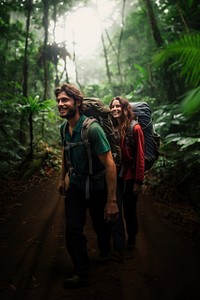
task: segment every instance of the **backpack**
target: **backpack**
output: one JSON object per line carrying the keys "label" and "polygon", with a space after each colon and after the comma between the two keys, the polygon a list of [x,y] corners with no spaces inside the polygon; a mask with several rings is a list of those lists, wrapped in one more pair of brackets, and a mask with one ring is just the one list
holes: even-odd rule
{"label": "backpack", "polygon": [[161,139],[160,135],[155,131],[153,124],[152,114],[151,109],[148,103],[144,102],[130,102],[135,118],[132,121],[127,131],[127,134],[128,142],[134,150],[134,147],[133,129],[136,124],[139,124],[142,128],[144,136],[145,146],[144,152],[145,154],[145,171],[146,171],[150,170],[159,156],[160,141]]}
{"label": "backpack", "polygon": [[105,133],[111,148],[112,155],[115,162],[117,168],[121,167],[121,153],[120,144],[118,139],[116,136],[114,127],[112,121],[112,116],[110,108],[103,103],[103,101],[97,98],[84,98],[83,103],[83,111],[84,115],[90,118],[92,118],[93,121],[86,119],[85,121],[84,128],[88,129],[83,131],[83,139],[88,139],[88,131],[90,124],[96,119],[103,129]]}
{"label": "backpack", "polygon": [[103,129],[105,133],[111,148],[112,155],[115,162],[117,168],[119,168],[121,164],[121,151],[120,147],[119,142],[115,134],[114,128],[111,117],[111,111],[100,99],[96,98],[84,98],[83,103],[83,114],[87,117],[84,121],[81,129],[82,141],[74,144],[70,143],[66,145],[66,141],[64,141],[65,134],[67,122],[64,123],[62,136],[63,138],[63,144],[66,149],[83,144],[86,146],[87,153],[88,157],[89,167],[89,175],[93,175],[93,171],[91,151],[90,143],[88,141],[88,133],[90,125],[94,122],[98,122]]}

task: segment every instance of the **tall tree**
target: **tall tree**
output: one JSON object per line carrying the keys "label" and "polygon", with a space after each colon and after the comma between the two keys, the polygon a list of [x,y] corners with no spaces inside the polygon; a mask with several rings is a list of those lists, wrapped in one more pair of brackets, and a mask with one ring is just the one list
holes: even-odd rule
{"label": "tall tree", "polygon": [[158,27],[156,18],[155,17],[151,2],[150,0],[144,0],[145,6],[146,4],[147,12],[148,14],[151,27],[154,39],[157,46],[159,49],[164,43],[161,34],[161,33]]}
{"label": "tall tree", "polygon": [[112,84],[112,80],[110,71],[108,58],[107,51],[104,38],[103,32],[101,32],[101,39],[103,47],[104,56],[105,62],[106,70],[108,81],[110,85]]}
{"label": "tall tree", "polygon": [[[26,25],[25,40],[24,55],[23,74],[23,81],[22,85],[23,95],[24,97],[28,97],[28,81],[29,75],[28,68],[29,70],[28,55],[29,41],[30,27],[30,23],[32,8],[32,0],[26,0],[24,8],[27,16],[26,19]],[[24,119],[24,114],[21,114],[20,123],[20,133],[19,140],[21,144],[24,144],[25,142],[25,136],[24,123],[25,117]]]}
{"label": "tall tree", "polygon": [[[151,0],[143,0],[147,10],[147,12],[149,19],[154,40],[158,48],[160,48],[165,45],[160,31],[158,26],[151,2]],[[164,84],[166,89],[168,101],[174,102],[175,101],[177,96],[176,91],[173,73],[168,69],[168,65],[164,65],[164,67],[163,74],[159,74],[163,77]]]}
{"label": "tall tree", "polygon": [[119,75],[121,84],[123,83],[122,75],[121,70],[121,65],[120,67],[121,63],[120,59],[121,51],[121,46],[123,37],[125,22],[124,18],[125,18],[124,14],[125,12],[125,8],[126,0],[123,0],[122,10],[121,19],[121,30],[120,32],[118,45],[117,52],[117,63]]}
{"label": "tall tree", "polygon": [[76,57],[76,45],[74,37],[74,32],[73,34],[73,60],[75,67],[75,72],[76,82],[81,90],[82,88],[82,87],[79,81],[79,76],[77,64]]}
{"label": "tall tree", "polygon": [[44,76],[44,94],[43,98],[44,100],[47,99],[48,95],[48,69],[47,52],[48,35],[49,17],[49,0],[42,0],[43,6],[43,19],[44,33],[44,37],[43,54],[43,58]]}
{"label": "tall tree", "polygon": [[26,12],[27,10],[26,28],[25,46],[24,51],[24,58],[23,75],[23,96],[26,97],[28,96],[28,57],[29,39],[30,27],[30,23],[32,8],[32,0],[26,0],[25,7]]}

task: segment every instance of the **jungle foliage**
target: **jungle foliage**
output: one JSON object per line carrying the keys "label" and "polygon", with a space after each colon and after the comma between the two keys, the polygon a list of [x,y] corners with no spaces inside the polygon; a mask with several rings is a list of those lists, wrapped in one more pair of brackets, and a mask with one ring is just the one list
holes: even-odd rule
{"label": "jungle foliage", "polygon": [[[89,1],[83,1],[19,0],[12,1],[3,0],[0,7],[0,28],[1,32],[0,55],[1,64],[0,87],[0,138],[1,142],[0,155],[0,178],[7,178],[18,171],[19,167],[23,162],[34,158],[51,147],[56,149],[60,147],[59,128],[61,121],[58,117],[53,91],[56,86],[64,81],[75,83],[87,96],[98,97],[109,103],[113,96],[122,95],[133,101],[147,101],[152,107],[156,129],[161,134],[162,140],[161,155],[154,169],[156,181],[152,185],[159,181],[159,185],[166,183],[171,186],[175,186],[196,208],[200,208],[199,198],[200,186],[199,180],[200,160],[200,123],[199,119],[200,101],[200,5],[198,0],[181,0],[177,1],[165,0],[154,1],[148,0],[130,1],[132,0],[115,1],[113,12],[108,17],[110,22],[108,28],[101,27],[101,42],[97,54],[90,58],[89,64],[77,57],[75,48],[71,53],[68,42],[56,43],[56,28],[58,20],[71,12],[88,5]],[[68,67],[69,61],[75,65],[75,79],[71,79]],[[98,13],[98,1],[90,1],[91,7]],[[118,18],[114,18],[114,12],[118,14]]]}

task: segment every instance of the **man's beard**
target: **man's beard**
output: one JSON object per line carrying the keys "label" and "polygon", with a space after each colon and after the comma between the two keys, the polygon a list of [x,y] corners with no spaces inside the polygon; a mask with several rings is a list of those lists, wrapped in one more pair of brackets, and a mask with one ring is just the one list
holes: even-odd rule
{"label": "man's beard", "polygon": [[75,106],[70,108],[69,107],[68,111],[65,116],[62,117],[68,119],[69,119],[74,117],[76,114],[77,107]]}

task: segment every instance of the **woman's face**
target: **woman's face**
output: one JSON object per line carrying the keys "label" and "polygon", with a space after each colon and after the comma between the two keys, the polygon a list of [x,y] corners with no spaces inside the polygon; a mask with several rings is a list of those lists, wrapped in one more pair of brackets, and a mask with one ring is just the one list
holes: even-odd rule
{"label": "woman's face", "polygon": [[120,100],[114,100],[111,105],[111,111],[114,118],[120,118],[122,115],[122,110],[121,105],[119,101]]}

